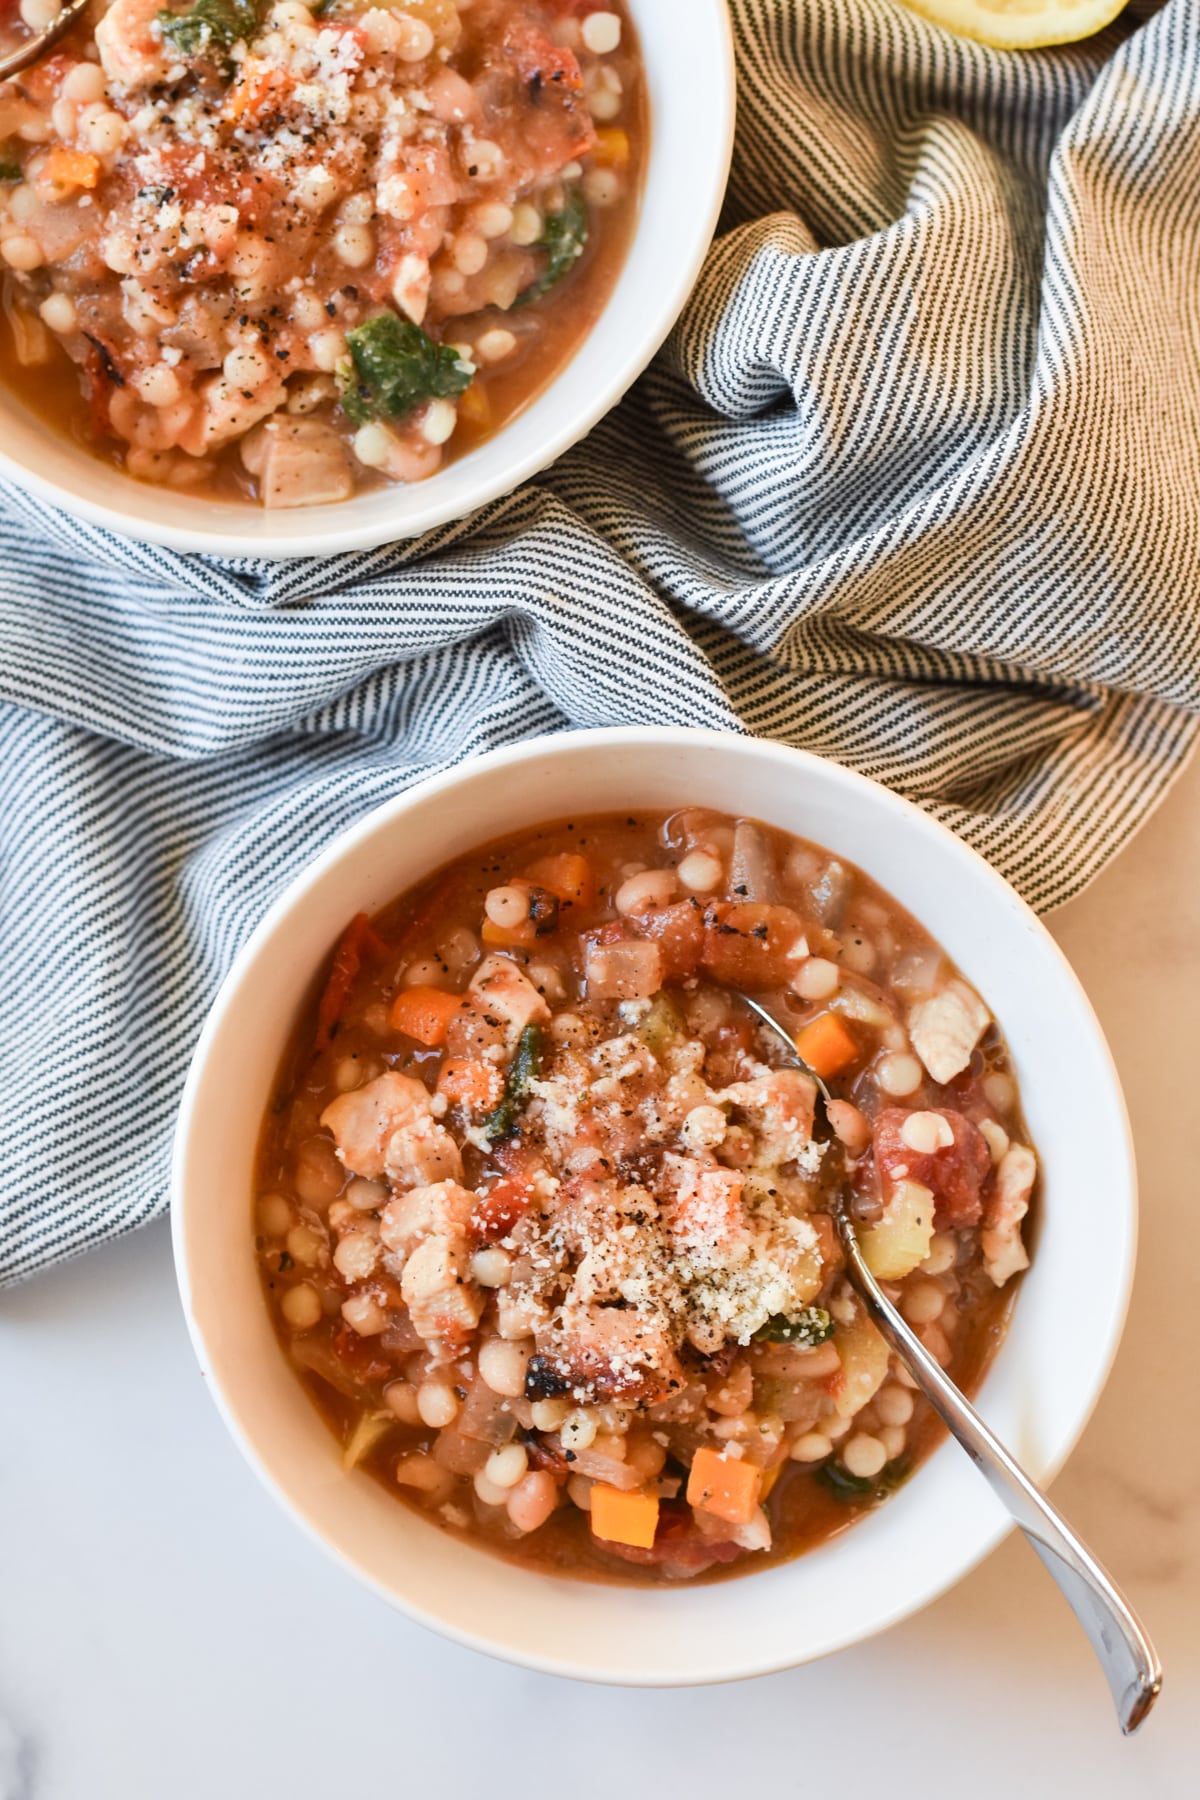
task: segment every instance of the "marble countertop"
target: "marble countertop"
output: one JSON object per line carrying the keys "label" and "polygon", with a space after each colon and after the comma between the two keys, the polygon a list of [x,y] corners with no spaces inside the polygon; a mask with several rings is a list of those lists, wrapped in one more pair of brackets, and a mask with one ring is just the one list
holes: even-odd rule
{"label": "marble countertop", "polygon": [[426,1634],[344,1577],[277,1511],[226,1435],[195,1367],[175,1294],[166,1222],[0,1298],[0,1800],[311,1800],[331,1794],[432,1794],[443,1800],[524,1800],[561,1783],[576,1800],[610,1795],[818,1793],[850,1776],[856,1790],[903,1796],[965,1790],[976,1800],[1085,1795],[1094,1800],[1183,1800],[1200,1792],[1200,1421],[1195,1325],[1200,1218],[1191,1128],[1199,1069],[1191,1008],[1200,993],[1200,762],[1195,763],[1133,846],[1051,925],[1089,990],[1113,1045],[1132,1111],[1143,1191],[1142,1240],[1131,1315],[1112,1379],[1054,1496],[1141,1609],[1167,1665],[1165,1697],[1141,1736],[1123,1742],[1087,1643],[1027,1546],[1012,1538],[953,1592],[885,1636],[814,1666],[730,1688],[651,1693],[578,1686],[499,1665]]}

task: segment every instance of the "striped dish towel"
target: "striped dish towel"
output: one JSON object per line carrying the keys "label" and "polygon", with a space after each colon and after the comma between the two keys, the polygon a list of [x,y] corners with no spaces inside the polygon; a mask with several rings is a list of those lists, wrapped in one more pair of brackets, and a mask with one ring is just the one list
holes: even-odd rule
{"label": "striped dish towel", "polygon": [[1127,839],[1184,764],[1200,699],[1200,5],[1132,6],[1102,38],[1020,58],[960,42],[885,0],[731,0],[740,54],[741,126],[727,216],[699,287],[669,348],[616,415],[535,485],[416,545],[286,566],[192,558],[126,543],[7,490],[0,536],[0,983],[6,1001],[0,1043],[0,1279],[13,1280],[146,1220],[164,1206],[170,1124],[199,1020],[235,951],[280,886],[340,828],[409,781],[534,731],[610,723],[687,723],[761,732],[836,758],[897,787],[963,833],[1042,908],[1075,893]]}

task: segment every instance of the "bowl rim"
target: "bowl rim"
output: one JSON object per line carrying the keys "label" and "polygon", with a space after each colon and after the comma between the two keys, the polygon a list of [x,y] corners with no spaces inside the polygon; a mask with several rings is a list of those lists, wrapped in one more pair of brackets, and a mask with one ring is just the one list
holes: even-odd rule
{"label": "bowl rim", "polygon": [[[715,54],[711,81],[718,106],[699,164],[707,172],[688,256],[642,287],[644,328],[629,335],[628,348],[583,407],[565,416],[514,462],[496,454],[494,470],[464,500],[439,499],[439,475],[400,490],[407,496],[421,495],[398,520],[389,520],[383,505],[364,521],[338,526],[338,508],[353,506],[358,499],[278,513],[277,535],[257,534],[249,523],[264,516],[260,508],[213,501],[212,524],[175,523],[139,513],[139,490],[159,491],[117,470],[107,470],[121,479],[120,505],[93,498],[87,493],[87,470],[107,465],[65,438],[59,445],[79,483],[70,486],[39,470],[29,469],[7,450],[0,431],[0,477],[68,516],[142,543],[180,552],[277,562],[379,549],[464,520],[515,491],[569,451],[618,405],[663,346],[693,290],[714,237],[728,185],[736,122],[737,88],[733,28],[726,0],[702,0]],[[524,410],[529,411],[548,400],[579,356],[578,349]],[[0,383],[0,422],[11,404],[32,420],[39,431],[52,431]],[[440,474],[460,469],[508,436],[508,425]],[[600,317],[610,311],[625,272],[631,267],[641,227],[640,215],[620,274]],[[651,110],[643,206],[654,166],[657,120]],[[299,540],[288,536],[288,522],[312,516],[317,524]],[[245,512],[246,527],[224,522]]]}
{"label": "bowl rim", "polygon": [[[1122,1156],[1112,1175],[1127,1196],[1122,1241],[1114,1248],[1114,1279],[1102,1355],[1094,1360],[1086,1391],[1046,1457],[1025,1453],[1024,1466],[1041,1488],[1050,1485],[1075,1449],[1107,1384],[1127,1318],[1136,1262],[1139,1201],[1135,1149],[1126,1099],[1107,1038],[1079,976],[1038,915],[986,858],[940,820],[895,791],[835,761],[775,740],[709,728],[622,725],[542,734],[471,757],[410,786],[371,809],[333,838],[279,893],[241,947],[211,1004],[191,1059],[177,1117],[170,1169],[171,1233],[176,1276],[187,1329],[210,1395],[229,1432],[259,1479],[311,1542],[394,1609],[452,1642],[534,1672],[603,1685],[662,1689],[743,1680],[798,1667],[875,1637],[930,1605],[964,1579],[1015,1529],[1015,1521],[998,1511],[990,1526],[981,1521],[972,1548],[957,1553],[943,1574],[924,1582],[917,1597],[900,1601],[853,1631],[834,1627],[793,1655],[769,1654],[680,1674],[648,1664],[618,1667],[581,1662],[572,1655],[516,1650],[496,1636],[458,1625],[398,1591],[353,1553],[329,1541],[273,1472],[242,1425],[208,1359],[206,1336],[193,1308],[185,1229],[189,1129],[211,1049],[258,954],[312,887],[362,842],[402,817],[412,804],[444,794],[486,770],[512,768],[570,749],[754,745],[755,752],[794,771],[815,767],[853,791],[886,797],[907,825],[948,846],[1002,895],[1052,958],[1076,998],[1108,1081]],[[683,1584],[646,1590],[667,1606],[691,1589]],[[524,1570],[528,1579],[563,1585],[567,1579]],[[794,1558],[757,1574],[762,1580],[804,1558]]]}

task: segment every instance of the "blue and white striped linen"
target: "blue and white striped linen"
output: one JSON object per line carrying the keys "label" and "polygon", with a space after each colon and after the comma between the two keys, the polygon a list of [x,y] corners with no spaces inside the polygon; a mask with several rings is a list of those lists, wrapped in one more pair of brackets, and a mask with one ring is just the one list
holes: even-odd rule
{"label": "blue and white striped linen", "polygon": [[764,733],[837,758],[899,788],[963,833],[1042,908],[1075,893],[1135,831],[1187,758],[1200,692],[1200,4],[1135,5],[1103,36],[1075,48],[1013,57],[957,40],[886,0],[732,0],[742,73],[739,145],[723,230],[673,342],[618,413],[537,483],[414,546],[284,565],[207,560],[131,545],[6,489],[0,540],[0,1277],[11,1281],[144,1221],[163,1208],[171,1118],[202,1013],[235,951],[274,894],[336,831],[405,784],[467,755],[539,730],[632,721],[699,724]]}

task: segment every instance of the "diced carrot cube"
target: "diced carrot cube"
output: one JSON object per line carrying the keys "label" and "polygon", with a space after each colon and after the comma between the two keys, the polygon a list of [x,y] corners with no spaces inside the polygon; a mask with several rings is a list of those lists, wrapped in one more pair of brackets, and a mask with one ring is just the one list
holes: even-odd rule
{"label": "diced carrot cube", "polygon": [[797,1052],[815,1072],[824,1079],[834,1076],[853,1064],[859,1057],[859,1048],[852,1034],[839,1016],[831,1012],[826,1012],[813,1020],[800,1031],[795,1040]]}
{"label": "diced carrot cube", "polygon": [[533,919],[523,920],[520,925],[512,928],[500,926],[485,915],[480,930],[480,935],[483,942],[491,947],[527,947],[535,943],[537,934]]}
{"label": "diced carrot cube", "polygon": [[485,427],[491,423],[492,411],[486,388],[477,381],[473,381],[457,401],[459,421]]}
{"label": "diced carrot cube", "polygon": [[499,1103],[503,1089],[503,1079],[495,1066],[470,1058],[451,1057],[444,1062],[438,1076],[437,1092],[451,1102],[461,1104],[473,1112],[486,1113]]}
{"label": "diced carrot cube", "polygon": [[525,879],[550,891],[563,903],[587,907],[595,903],[595,875],[589,860],[579,853],[563,852],[539,859],[525,871]]}
{"label": "diced carrot cube", "polygon": [[783,1464],[779,1463],[763,1472],[759,1495],[759,1504],[764,1503],[779,1479],[783,1469]]}
{"label": "diced carrot cube", "polygon": [[603,1483],[595,1483],[591,1491],[591,1526],[593,1535],[602,1540],[631,1547],[649,1549],[653,1547],[659,1516],[659,1498],[637,1491],[622,1491]]}
{"label": "diced carrot cube", "polygon": [[444,1042],[450,1021],[460,1010],[463,1004],[461,996],[430,987],[415,987],[400,991],[393,1003],[389,1017],[392,1028],[430,1047],[436,1047]]}
{"label": "diced carrot cube", "polygon": [[101,168],[100,159],[94,155],[59,145],[52,149],[47,158],[44,173],[49,180],[57,185],[70,186],[91,190],[97,186]]}
{"label": "diced carrot cube", "polygon": [[597,165],[615,168],[623,168],[630,160],[630,142],[627,132],[617,127],[608,127],[597,130],[597,140],[593,154]]}
{"label": "diced carrot cube", "polygon": [[286,70],[266,63],[263,59],[247,56],[241,65],[238,81],[228,90],[220,115],[230,122],[250,121],[280,110],[296,86],[296,78]]}
{"label": "diced carrot cube", "polygon": [[705,1446],[696,1452],[689,1475],[687,1498],[690,1505],[734,1524],[749,1524],[759,1503],[762,1475],[759,1467],[745,1460],[728,1458]]}

